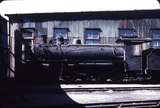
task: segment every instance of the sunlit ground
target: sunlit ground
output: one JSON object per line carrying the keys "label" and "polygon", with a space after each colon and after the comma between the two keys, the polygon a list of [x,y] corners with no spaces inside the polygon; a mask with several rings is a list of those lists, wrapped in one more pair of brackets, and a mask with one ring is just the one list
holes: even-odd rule
{"label": "sunlit ground", "polygon": [[[92,84],[94,85],[88,84],[89,85],[85,84],[87,85],[61,85],[61,87],[65,90],[66,90],[67,95],[75,101],[82,104],[89,104],[98,103],[102,103],[123,102],[142,101],[155,100],[160,100],[160,85],[152,85],[134,84],[97,84]],[[68,90],[71,89],[72,87],[72,90]]]}

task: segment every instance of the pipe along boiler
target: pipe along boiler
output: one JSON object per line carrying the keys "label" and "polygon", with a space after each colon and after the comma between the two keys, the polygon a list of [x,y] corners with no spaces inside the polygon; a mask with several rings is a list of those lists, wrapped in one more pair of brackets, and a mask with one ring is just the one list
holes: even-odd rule
{"label": "pipe along boiler", "polygon": [[54,45],[35,45],[35,47],[34,54],[35,54],[39,57],[45,58],[45,60],[50,61],[50,60],[54,61],[59,60],[79,61],[83,61],[92,60],[90,61],[97,60],[103,60],[101,61],[108,60],[121,60],[123,57],[123,48],[119,47],[114,47],[102,45],[69,45],[60,46]]}

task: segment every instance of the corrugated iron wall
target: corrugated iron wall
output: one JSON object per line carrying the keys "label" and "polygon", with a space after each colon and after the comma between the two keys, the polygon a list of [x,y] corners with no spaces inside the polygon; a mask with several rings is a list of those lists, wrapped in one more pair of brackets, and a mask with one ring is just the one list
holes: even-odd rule
{"label": "corrugated iron wall", "polygon": [[[54,32],[54,28],[68,28],[69,30],[68,34],[69,44],[71,44],[73,40],[73,39],[78,38],[82,40],[82,44],[84,41],[84,29],[87,28],[98,28],[102,31],[100,34],[100,44],[115,44],[115,41],[119,35],[118,29],[121,28],[132,28],[136,30],[138,37],[150,37],[150,29],[153,28],[160,28],[160,19],[139,19],[135,20],[90,20],[72,21],[54,21],[36,22],[27,22],[19,24],[20,28],[35,28],[37,31],[35,35],[35,37],[42,38],[44,38],[39,36],[40,35],[46,35],[47,37],[47,41],[48,43],[50,39],[53,39]],[[11,29],[14,30],[14,28]]]}

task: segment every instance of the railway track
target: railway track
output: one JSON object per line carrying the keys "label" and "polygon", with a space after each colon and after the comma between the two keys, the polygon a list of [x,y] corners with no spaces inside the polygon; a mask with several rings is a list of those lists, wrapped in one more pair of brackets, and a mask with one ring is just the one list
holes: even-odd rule
{"label": "railway track", "polygon": [[110,90],[121,91],[125,91],[140,90],[160,90],[160,85],[158,84],[154,85],[148,84],[62,84],[61,87],[62,88],[66,91],[103,91]]}

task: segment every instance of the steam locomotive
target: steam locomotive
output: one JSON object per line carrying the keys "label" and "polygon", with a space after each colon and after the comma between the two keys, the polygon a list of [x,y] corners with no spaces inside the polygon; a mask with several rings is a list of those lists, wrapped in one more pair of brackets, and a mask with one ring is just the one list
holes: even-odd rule
{"label": "steam locomotive", "polygon": [[35,45],[34,55],[35,53],[37,59],[42,62],[44,63],[46,62],[50,62],[48,63],[57,69],[52,69],[59,72],[60,76],[63,79],[67,81],[93,81],[93,80],[97,81],[97,80],[101,81],[110,80],[111,75],[113,75],[112,77],[116,79],[120,78],[122,76],[118,74],[122,72],[123,64],[123,48],[119,47],[108,46],[100,45],[57,45],[37,45],[36,47]]}
{"label": "steam locomotive", "polygon": [[130,82],[140,82],[153,81],[158,81],[158,72],[160,69],[159,63],[158,62],[160,58],[159,51],[159,49],[154,47],[150,47],[145,49],[142,49],[139,55],[134,55],[134,47],[137,45],[141,46],[147,43],[151,44],[152,43],[152,39],[148,38],[131,38],[122,37],[117,40],[117,42],[121,42],[125,45],[121,46],[97,45],[84,45],[80,44],[72,45],[63,45],[63,39],[59,39],[59,41],[57,45],[49,44],[38,44],[34,46],[34,55],[37,59],[39,61],[43,64],[49,64],[49,65],[52,69],[53,73],[58,74],[55,76],[59,76],[62,81],[67,82],[94,82],[98,83],[98,82],[102,83],[117,82],[115,83]]}

